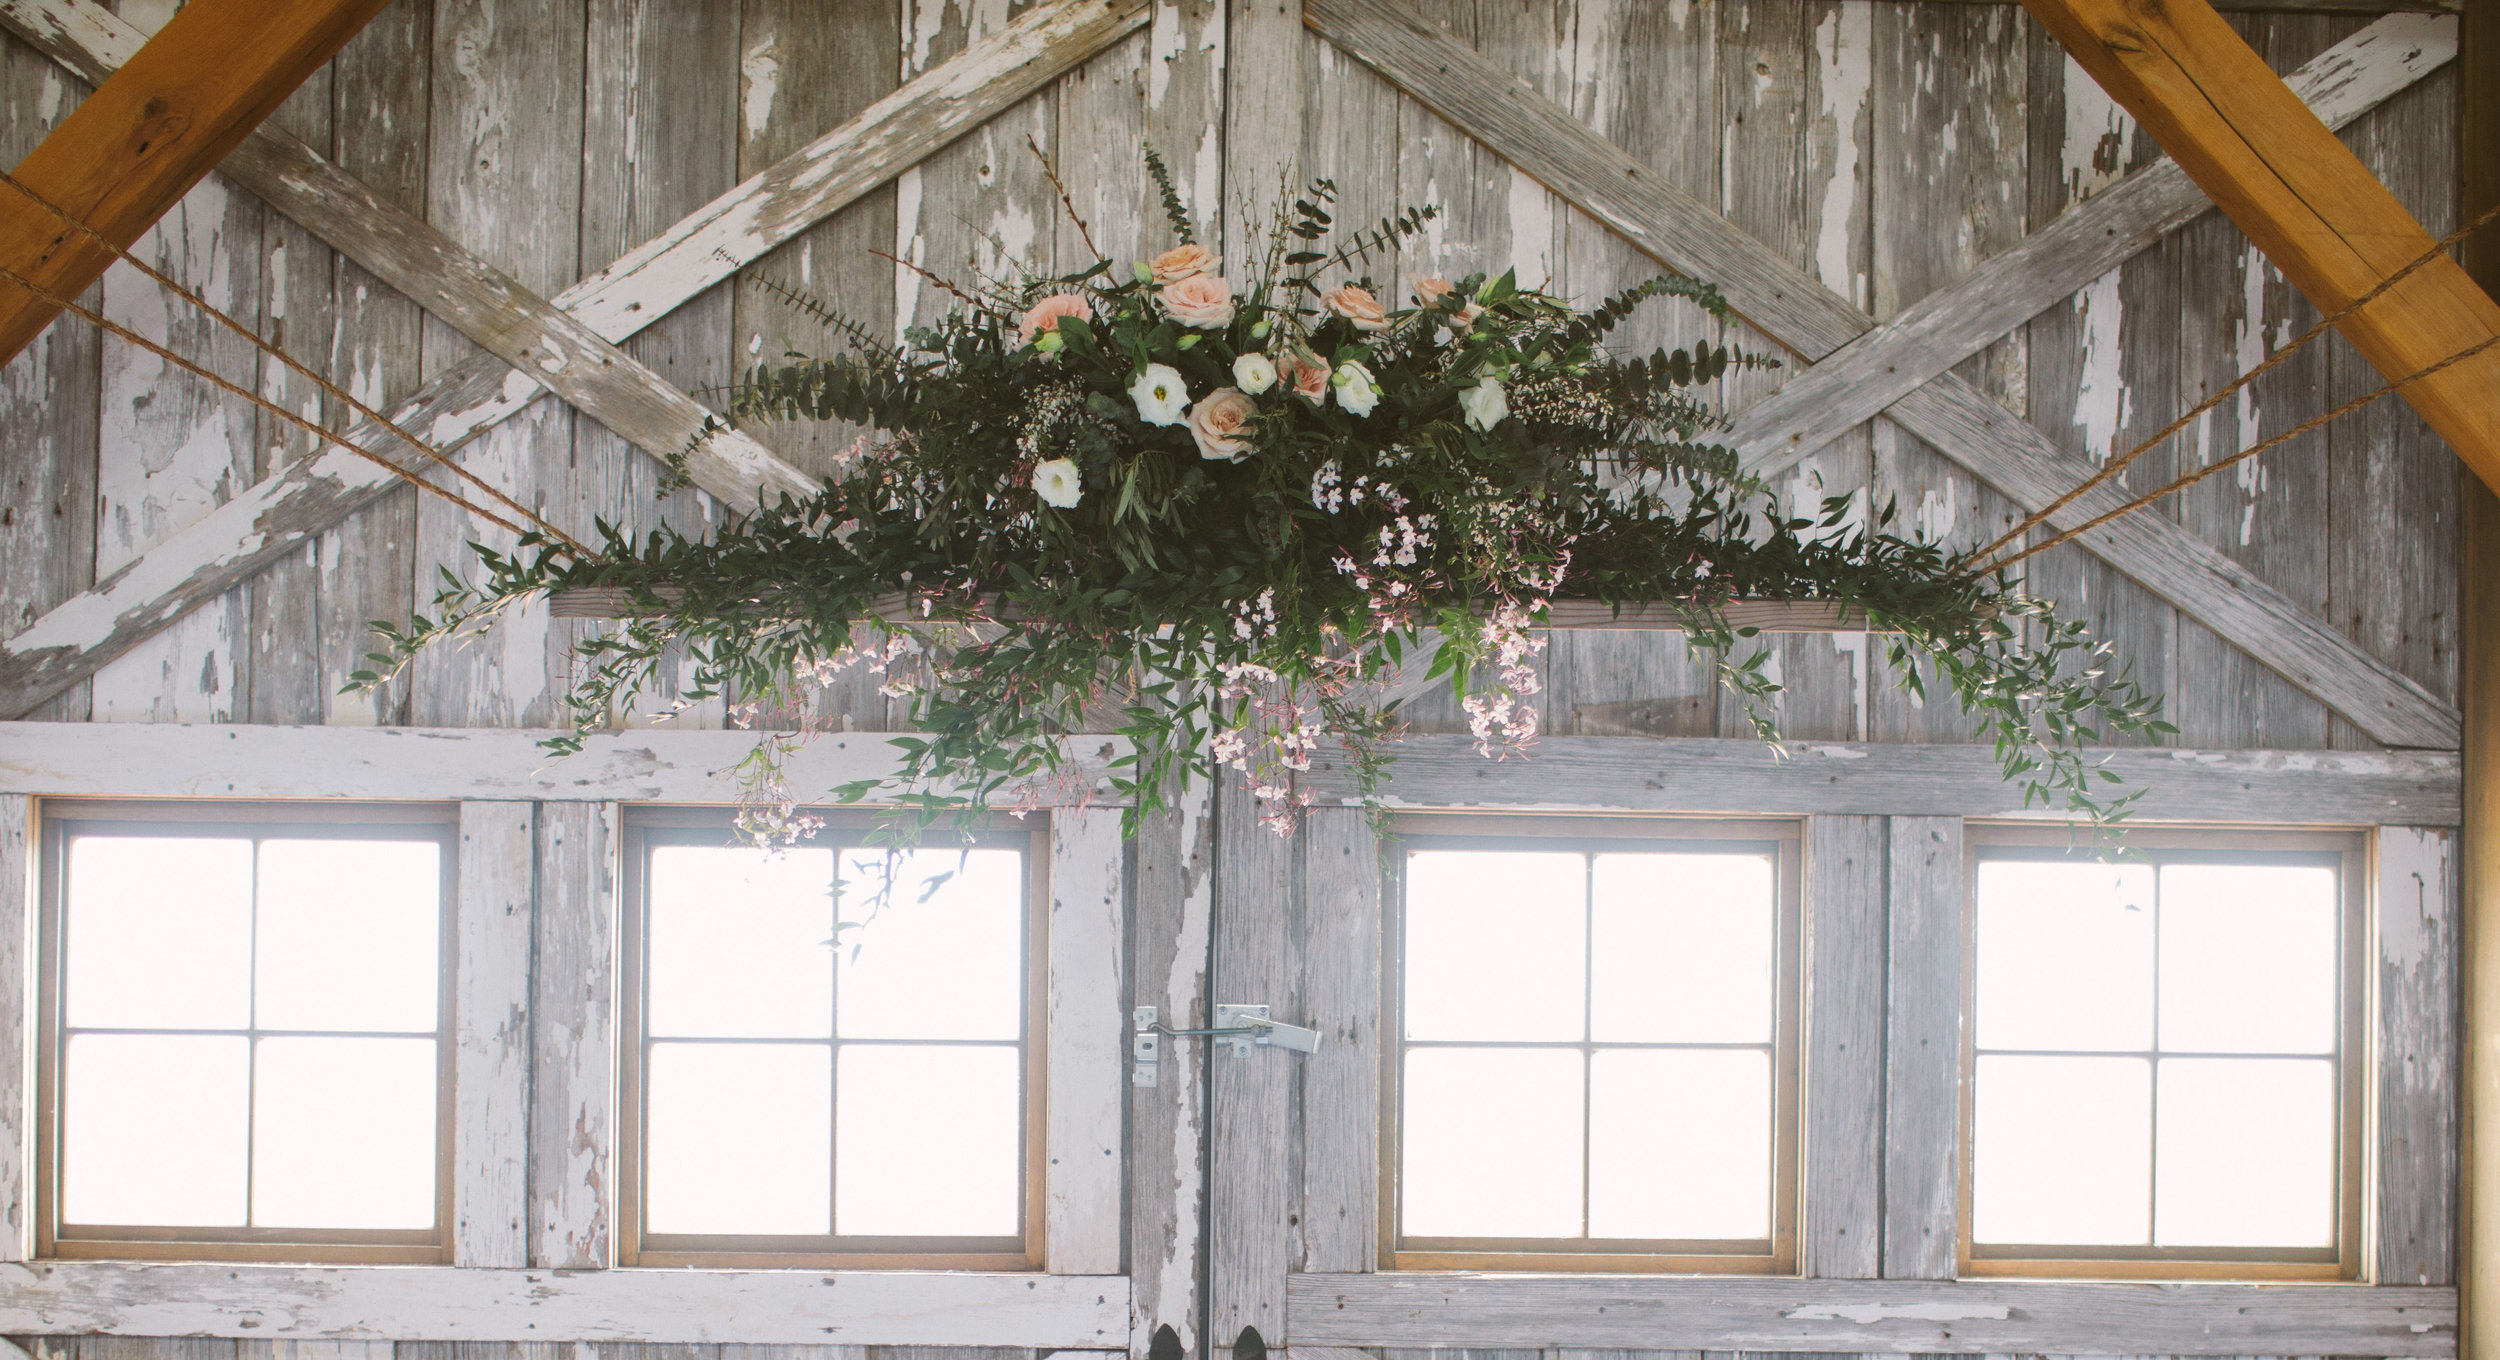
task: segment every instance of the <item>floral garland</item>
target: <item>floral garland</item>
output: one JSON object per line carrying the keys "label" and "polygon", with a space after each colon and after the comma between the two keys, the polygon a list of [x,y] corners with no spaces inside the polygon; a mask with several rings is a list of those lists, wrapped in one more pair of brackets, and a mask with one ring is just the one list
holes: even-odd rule
{"label": "floral garland", "polygon": [[609,527],[595,557],[534,536],[508,555],[480,546],[481,580],[445,587],[434,616],[389,628],[368,686],[425,646],[551,589],[623,588],[633,616],[581,645],[562,752],[626,715],[689,662],[693,679],[674,707],[726,695],[740,723],[773,730],[746,767],[749,833],[765,840],[809,831],[780,757],[819,726],[814,695],[847,668],[865,665],[911,710],[899,775],[834,791],[916,809],[909,826],[1021,799],[1066,770],[1060,736],[1113,727],[1131,743],[1114,776],[1133,818],[1163,806],[1208,764],[1240,770],[1281,833],[1311,798],[1303,778],[1325,746],[1341,746],[1367,795],[1383,786],[1399,722],[1380,690],[1437,633],[1426,678],[1448,678],[1487,757],[1522,754],[1537,737],[1539,622],[1556,599],[1667,603],[1765,739],[1776,741],[1766,657],[1723,612],[1731,599],[1822,600],[1862,611],[1888,638],[1895,674],[1915,691],[1926,662],[1994,741],[2002,769],[2036,800],[2106,823],[2125,814],[2081,749],[2111,733],[2165,733],[2154,698],[2104,666],[2106,651],[2007,579],[1891,529],[1890,506],[1865,523],[1843,496],[1810,517],[1788,516],[1710,435],[1725,425],[1702,395],[1726,370],[1771,362],[1712,344],[1619,358],[1602,342],[1637,305],[1664,296],[1728,317],[1717,291],[1686,279],[1656,278],[1586,311],[1504,276],[1411,280],[1409,307],[1390,307],[1361,268],[1433,219],[1425,207],[1340,235],[1325,179],[1277,207],[1239,285],[1194,234],[1162,161],[1146,152],[1177,244],[1124,275],[1107,257],[1074,274],[947,286],[964,305],[897,346],[800,295],[784,292],[844,342],[844,353],[758,368],[728,394],[737,419],[841,419],[867,428],[816,496],[762,506],[702,539],[663,527],[639,542]]}

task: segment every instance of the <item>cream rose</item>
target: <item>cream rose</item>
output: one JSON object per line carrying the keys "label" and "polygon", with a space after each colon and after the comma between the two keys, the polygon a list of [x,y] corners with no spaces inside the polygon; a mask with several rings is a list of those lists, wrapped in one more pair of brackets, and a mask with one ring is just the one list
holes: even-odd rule
{"label": "cream rose", "polygon": [[1262,393],[1275,384],[1279,375],[1276,365],[1264,354],[1253,352],[1238,356],[1232,367],[1237,386],[1244,392],[1252,394]]}
{"label": "cream rose", "polygon": [[1204,459],[1237,462],[1250,450],[1249,423],[1256,411],[1256,405],[1249,396],[1235,388],[1225,388],[1210,394],[1196,403],[1189,411],[1187,425]]}
{"label": "cream rose", "polygon": [[[1413,290],[1418,301],[1426,310],[1437,310],[1452,288],[1450,281],[1437,276],[1418,276],[1413,281]],[[1482,307],[1469,301],[1453,315],[1441,312],[1440,317],[1455,329],[1466,330],[1482,313]]]}
{"label": "cream rose", "polygon": [[1043,297],[1025,312],[1019,326],[1019,344],[1031,344],[1040,333],[1056,331],[1058,321],[1065,316],[1091,320],[1091,306],[1082,294],[1070,292]]}
{"label": "cream rose", "polygon": [[1173,319],[1193,328],[1216,329],[1230,324],[1235,316],[1235,305],[1230,284],[1219,275],[1199,274],[1184,278],[1162,290],[1160,296],[1164,309]]}
{"label": "cream rose", "polygon": [[1153,284],[1158,287],[1167,287],[1184,279],[1201,275],[1216,275],[1220,269],[1220,258],[1201,245],[1184,244],[1164,252],[1155,257],[1150,266]]}
{"label": "cream rose", "polygon": [[1328,310],[1346,318],[1360,331],[1377,331],[1386,327],[1386,310],[1370,292],[1354,284],[1346,284],[1326,295],[1324,303]]}

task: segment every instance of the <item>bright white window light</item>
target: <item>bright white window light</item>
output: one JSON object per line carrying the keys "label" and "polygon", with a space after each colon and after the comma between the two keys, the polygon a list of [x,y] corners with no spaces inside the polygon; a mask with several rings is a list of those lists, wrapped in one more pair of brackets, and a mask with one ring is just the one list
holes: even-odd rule
{"label": "bright white window light", "polygon": [[1972,1178],[1974,1246],[2118,1249],[2333,1249],[2337,1230],[2340,873],[2329,863],[2233,863],[2153,851],[2150,862],[2114,864],[2075,859],[1983,859],[1977,870]]}
{"label": "bright white window light", "polygon": [[440,840],[305,836],[238,828],[230,833],[179,836],[73,832],[65,850],[60,1217],[65,1233],[85,1228],[426,1230],[437,1225],[443,848]]}
{"label": "bright white window light", "polygon": [[[862,1238],[862,1250],[892,1250],[891,1239],[1012,1239],[1021,1232],[1024,1185],[1027,855],[1016,849],[842,847],[826,832],[820,845],[781,851],[658,842],[648,851],[643,1230],[653,1238],[824,1238],[830,1251]],[[669,1250],[737,1250],[734,1242],[656,1243]]]}
{"label": "bright white window light", "polygon": [[1777,1108],[1775,1086],[1780,941],[1776,862],[1771,854],[1610,848],[1620,841],[1575,848],[1471,849],[1426,842],[1406,854],[1402,930],[1398,1233],[1421,1250],[1507,1250],[1523,1243],[1658,1243],[1765,1244],[1773,1235]]}

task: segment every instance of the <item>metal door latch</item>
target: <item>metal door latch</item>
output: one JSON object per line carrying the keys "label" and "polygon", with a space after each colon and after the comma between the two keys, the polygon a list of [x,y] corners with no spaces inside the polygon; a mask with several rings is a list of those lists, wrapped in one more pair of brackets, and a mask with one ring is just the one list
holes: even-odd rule
{"label": "metal door latch", "polygon": [[1213,1028],[1177,1030],[1162,1027],[1157,1006],[1135,1007],[1132,1049],[1134,1085],[1155,1086],[1164,1038],[1212,1037],[1228,1047],[1246,1051],[1253,1046],[1272,1046],[1305,1053],[1317,1052],[1322,1035],[1318,1030],[1272,1020],[1265,1004],[1217,1004]]}

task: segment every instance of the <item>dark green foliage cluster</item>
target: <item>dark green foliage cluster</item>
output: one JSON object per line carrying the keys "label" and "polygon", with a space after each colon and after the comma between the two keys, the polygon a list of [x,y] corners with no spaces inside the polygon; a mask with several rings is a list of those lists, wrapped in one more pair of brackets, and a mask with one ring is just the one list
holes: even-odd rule
{"label": "dark green foliage cluster", "polygon": [[[1402,212],[1329,245],[1333,189],[1322,180],[1277,214],[1262,269],[1244,283],[1230,321],[1184,325],[1147,269],[1093,268],[992,291],[895,349],[837,316],[823,317],[850,352],[754,369],[731,396],[735,419],[849,421],[882,434],[810,499],[758,506],[703,538],[664,528],[638,540],[608,528],[594,558],[531,539],[510,555],[481,550],[481,579],[447,584],[436,615],[386,632],[388,664],[515,601],[555,589],[625,588],[641,612],[581,647],[571,707],[580,734],[611,724],[690,662],[690,701],[725,695],[760,723],[807,713],[810,689],[843,664],[878,665],[911,706],[900,785],[845,788],[842,798],[903,802],[927,819],[995,802],[1063,767],[1063,734],[1115,728],[1129,740],[1120,792],[1141,812],[1165,805],[1215,745],[1285,805],[1313,734],[1344,746],[1367,779],[1382,777],[1395,716],[1364,696],[1433,629],[1444,639],[1431,665],[1468,696],[1499,692],[1517,672],[1518,621],[1554,598],[1670,603],[1754,715],[1774,691],[1761,653],[1721,612],[1730,599],[1821,599],[1859,608],[1891,635],[1895,673],[1917,685],[1923,660],[1994,738],[2004,769],[2037,799],[2100,821],[2124,813],[2080,748],[2118,733],[2164,732],[2153,701],[2043,604],[1935,546],[1895,532],[1889,507],[1859,523],[1844,498],[1809,518],[1784,514],[1710,437],[1721,427],[1704,390],[1730,368],[1767,362],[1716,344],[1617,358],[1600,345],[1642,303],[1676,297],[1724,318],[1726,303],[1708,285],[1662,277],[1582,311],[1504,276],[1466,278],[1431,297],[1367,312],[1376,284],[1342,274],[1422,228],[1431,210]],[[1253,396],[1238,458],[1210,455],[1185,421],[1160,424],[1133,388],[1155,365],[1178,376],[1193,404],[1239,389],[1243,356],[1264,356],[1288,370]],[[1085,306],[1028,343],[1018,320],[1039,299],[1071,293]],[[1035,478],[1064,459],[1076,475],[1074,504],[1047,503]],[[1188,218],[1159,159],[1148,159],[1176,236],[1188,241]],[[1315,400],[1291,376],[1329,372]]]}

